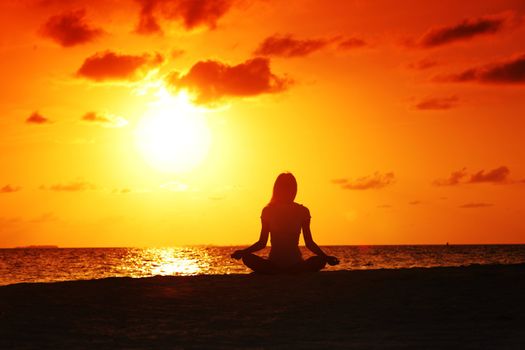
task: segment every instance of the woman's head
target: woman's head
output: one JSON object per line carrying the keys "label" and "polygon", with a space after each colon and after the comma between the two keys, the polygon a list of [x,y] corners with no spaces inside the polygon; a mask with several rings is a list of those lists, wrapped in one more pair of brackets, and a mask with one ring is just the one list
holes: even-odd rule
{"label": "woman's head", "polygon": [[293,202],[295,198],[297,191],[297,182],[294,176],[290,173],[281,173],[277,178],[274,184],[273,190],[273,194],[270,203],[282,203]]}

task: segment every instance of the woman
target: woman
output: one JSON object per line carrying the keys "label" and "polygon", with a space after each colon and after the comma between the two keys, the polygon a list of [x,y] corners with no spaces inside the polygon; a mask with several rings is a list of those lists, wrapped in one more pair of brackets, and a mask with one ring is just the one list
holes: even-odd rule
{"label": "woman", "polygon": [[[273,193],[270,203],[263,209],[261,217],[262,225],[259,241],[245,249],[235,251],[231,256],[235,259],[242,259],[244,264],[255,272],[268,274],[305,272],[315,272],[324,268],[326,264],[335,265],[339,263],[336,257],[326,255],[317,244],[313,241],[310,229],[310,214],[308,208],[300,204],[294,202],[297,191],[297,183],[295,177],[290,173],[282,173],[277,177],[273,189]],[[303,260],[298,246],[301,229],[303,234],[306,247],[317,255]],[[271,248],[268,260],[253,254],[251,254],[266,247],[269,235],[271,236]]]}

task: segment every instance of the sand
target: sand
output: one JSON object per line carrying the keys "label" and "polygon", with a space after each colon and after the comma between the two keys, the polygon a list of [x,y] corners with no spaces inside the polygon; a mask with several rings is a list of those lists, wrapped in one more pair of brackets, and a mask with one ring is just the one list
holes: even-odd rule
{"label": "sand", "polygon": [[268,348],[425,349],[525,349],[525,264],[418,269],[349,271],[324,272],[310,275],[288,276],[228,275],[179,277],[121,278],[40,284],[21,284],[0,287],[0,349],[35,348],[84,348],[95,349],[118,348],[140,349],[217,348]]}

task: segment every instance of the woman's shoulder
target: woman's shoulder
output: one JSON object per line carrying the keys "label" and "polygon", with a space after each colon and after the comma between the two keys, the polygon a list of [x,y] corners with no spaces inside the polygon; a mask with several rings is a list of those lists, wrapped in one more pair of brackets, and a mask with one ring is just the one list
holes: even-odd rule
{"label": "woman's shoulder", "polygon": [[310,217],[310,212],[308,208],[304,205],[299,203],[294,202],[294,204],[296,207],[298,211],[300,211],[306,216]]}
{"label": "woman's shoulder", "polygon": [[302,211],[309,212],[309,209],[304,205],[299,203],[293,202],[289,203],[281,204],[274,203],[270,203],[263,207],[262,212],[269,212],[273,210],[288,208],[291,208]]}

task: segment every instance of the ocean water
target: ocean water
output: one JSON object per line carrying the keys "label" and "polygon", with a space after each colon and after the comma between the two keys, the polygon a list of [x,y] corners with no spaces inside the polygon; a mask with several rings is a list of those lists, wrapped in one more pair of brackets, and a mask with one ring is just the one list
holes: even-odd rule
{"label": "ocean water", "polygon": [[[94,279],[109,277],[146,277],[160,275],[238,274],[251,272],[241,262],[230,258],[230,254],[240,247],[226,247],[205,246],[199,247],[133,248],[58,248],[42,249],[26,248],[0,249],[0,285],[4,285],[25,282],[48,282],[69,280]],[[326,253],[340,258],[340,264],[336,266],[328,266],[326,270],[341,270],[451,266],[457,266],[477,264],[506,264],[525,263],[525,245],[452,245],[448,246],[426,245],[402,246],[333,246],[323,247]],[[267,256],[269,248],[258,252],[263,256]],[[311,255],[303,248],[303,257]]]}

